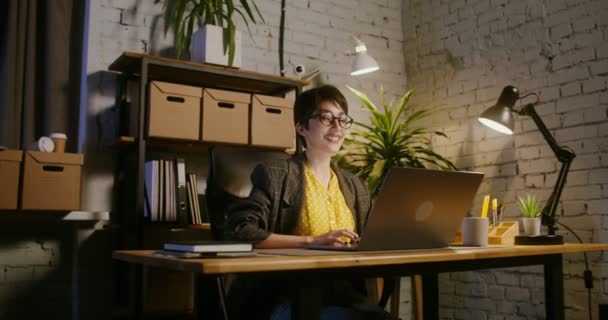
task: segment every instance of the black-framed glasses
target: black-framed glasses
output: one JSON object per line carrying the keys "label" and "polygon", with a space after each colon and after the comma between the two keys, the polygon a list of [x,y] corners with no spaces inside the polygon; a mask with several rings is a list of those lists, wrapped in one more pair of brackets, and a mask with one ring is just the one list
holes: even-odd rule
{"label": "black-framed glasses", "polygon": [[312,115],[310,118],[317,118],[320,122],[322,124],[326,126],[332,126],[335,122],[337,120],[340,127],[345,128],[343,129],[348,129],[352,126],[353,120],[350,116],[346,115],[334,116],[330,111],[323,111],[325,112],[320,112]]}

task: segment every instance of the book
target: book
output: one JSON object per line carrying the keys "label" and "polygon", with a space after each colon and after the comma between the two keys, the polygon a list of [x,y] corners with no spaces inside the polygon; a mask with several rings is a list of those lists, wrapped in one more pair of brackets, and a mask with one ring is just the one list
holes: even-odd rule
{"label": "book", "polygon": [[202,253],[232,252],[249,252],[253,251],[253,244],[246,242],[218,241],[172,241],[164,244],[163,249],[169,251],[191,252]]}
{"label": "book", "polygon": [[255,251],[241,252],[192,252],[176,251],[164,250],[154,251],[155,255],[167,256],[171,257],[182,258],[201,258],[224,257],[246,257],[257,256],[257,253]]}

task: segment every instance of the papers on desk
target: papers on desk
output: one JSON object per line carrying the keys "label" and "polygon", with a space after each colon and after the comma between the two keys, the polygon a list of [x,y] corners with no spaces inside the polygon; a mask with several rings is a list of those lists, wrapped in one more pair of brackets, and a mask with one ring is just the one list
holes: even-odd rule
{"label": "papers on desk", "polygon": [[500,248],[504,248],[515,247],[515,245],[509,244],[492,244],[485,246],[466,246],[458,244],[453,244],[448,247],[451,249],[459,250],[472,249],[487,249]]}
{"label": "papers on desk", "polygon": [[225,257],[247,257],[258,256],[257,252],[253,251],[247,252],[188,252],[176,251],[164,250],[160,250],[155,252],[152,254],[156,255],[172,257],[181,258],[202,258]]}

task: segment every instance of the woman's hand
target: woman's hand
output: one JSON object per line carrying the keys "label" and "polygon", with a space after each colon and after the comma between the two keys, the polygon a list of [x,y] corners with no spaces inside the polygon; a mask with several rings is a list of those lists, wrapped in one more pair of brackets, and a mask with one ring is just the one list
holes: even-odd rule
{"label": "woman's hand", "polygon": [[317,245],[324,245],[343,246],[354,243],[359,241],[359,236],[354,232],[344,229],[340,230],[334,230],[326,233],[322,235],[316,237],[312,237],[310,243]]}

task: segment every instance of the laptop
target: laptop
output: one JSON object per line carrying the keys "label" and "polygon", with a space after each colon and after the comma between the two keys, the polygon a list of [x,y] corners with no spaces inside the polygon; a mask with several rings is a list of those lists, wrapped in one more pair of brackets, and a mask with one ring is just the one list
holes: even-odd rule
{"label": "laptop", "polygon": [[358,243],[351,246],[341,247],[336,247],[328,245],[315,245],[307,248],[312,249],[348,251],[381,251],[443,248],[448,247],[455,237],[464,217],[470,208],[475,195],[485,174],[477,172],[451,171],[396,167],[391,167],[388,172],[381,186],[372,208],[366,225]]}

